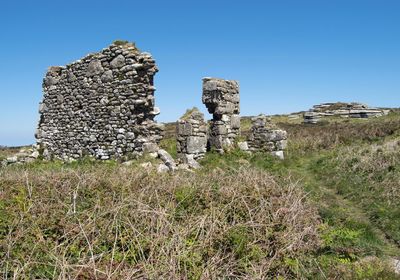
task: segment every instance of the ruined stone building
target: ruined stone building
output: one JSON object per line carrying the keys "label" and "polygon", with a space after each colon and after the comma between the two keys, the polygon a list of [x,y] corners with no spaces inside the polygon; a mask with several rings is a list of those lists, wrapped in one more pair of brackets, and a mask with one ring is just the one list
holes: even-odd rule
{"label": "ruined stone building", "polygon": [[204,119],[204,115],[200,112],[199,112],[197,108],[193,108],[186,113],[183,117],[178,120],[177,125],[177,151],[178,157],[181,162],[190,166],[193,165],[193,161],[200,159],[204,156],[207,150],[207,142],[208,126]]}
{"label": "ruined stone building", "polygon": [[127,155],[140,154],[147,149],[156,150],[155,146],[161,140],[163,127],[155,122],[154,117],[160,113],[154,102],[154,76],[158,70],[154,60],[149,53],[141,52],[132,44],[123,42],[117,42],[97,53],[90,54],[81,59],[63,67],[50,67],[43,81],[43,99],[40,105],[40,120],[36,134],[37,142],[44,150],[44,157],[62,159],[79,158],[85,155],[90,155],[100,159],[118,158]]}
{"label": "ruined stone building", "polygon": [[265,115],[261,115],[256,117],[252,118],[252,123],[251,132],[248,141],[249,151],[258,151],[269,152],[274,155],[282,159],[285,157],[283,152],[286,148],[287,144],[287,132],[283,130],[277,128],[269,122]]}
{"label": "ruined stone building", "polygon": [[209,146],[220,152],[223,152],[224,148],[232,146],[235,140],[240,134],[240,109],[239,86],[238,82],[234,81],[212,78],[203,78],[203,92],[202,101],[206,106],[209,113],[213,115],[213,119],[210,122]]}
{"label": "ruined stone building", "polygon": [[[154,60],[150,54],[139,51],[133,43],[117,42],[97,53],[90,54],[83,58],[65,66],[50,67],[43,81],[43,99],[40,105],[40,120],[36,134],[37,142],[43,152],[43,156],[47,159],[55,158],[64,160],[77,159],[87,155],[103,160],[120,158],[124,159],[137,156],[147,152],[162,159],[165,164],[164,169],[176,170],[175,162],[169,154],[158,147],[163,134],[163,126],[155,122],[154,117],[161,112],[155,105],[154,96],[154,76],[158,70]],[[233,146],[240,135],[240,103],[238,82],[214,78],[204,78],[202,100],[212,117],[208,124],[204,119],[204,115],[197,110],[192,110],[177,122],[177,151],[179,162],[194,168],[198,167],[196,160],[201,159],[209,148],[221,152]],[[281,152],[285,146],[286,134],[278,130],[269,130],[265,128],[265,120],[259,119],[254,123],[249,143],[249,150],[263,150],[271,152]]]}
{"label": "ruined stone building", "polygon": [[[204,120],[204,115],[197,110],[188,111],[177,123],[177,150],[180,160],[190,166],[195,166],[192,161],[202,158],[207,150],[213,149],[221,153],[234,146],[240,135],[240,108],[239,87],[238,82],[214,78],[203,78],[203,91],[202,100],[209,112],[213,116],[208,125]],[[236,143],[240,149],[251,152],[261,151],[269,153],[282,159],[284,158],[283,152],[287,144],[287,132],[273,126],[263,114],[252,119],[252,126],[250,134],[247,141]]]}

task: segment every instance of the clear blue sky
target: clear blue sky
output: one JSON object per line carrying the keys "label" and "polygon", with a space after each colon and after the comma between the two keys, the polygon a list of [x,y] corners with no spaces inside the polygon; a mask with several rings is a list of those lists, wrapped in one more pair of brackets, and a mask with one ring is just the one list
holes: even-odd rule
{"label": "clear blue sky", "polygon": [[241,88],[241,114],[245,115],[285,113],[307,109],[316,103],[332,101],[361,101],[373,106],[400,107],[400,0],[320,0],[208,1],[165,1],[96,1],[72,0],[32,1],[4,0],[0,5],[0,145],[18,145],[34,143],[34,133],[38,119],[37,108],[42,96],[41,83],[47,68],[52,65],[64,65],[92,52],[99,51],[117,39],[134,41],[141,50],[151,52],[156,60],[160,70],[155,79],[157,105],[161,110],[160,121],[175,121],[189,107],[196,106],[206,112],[201,102],[201,77],[208,76],[239,80]]}

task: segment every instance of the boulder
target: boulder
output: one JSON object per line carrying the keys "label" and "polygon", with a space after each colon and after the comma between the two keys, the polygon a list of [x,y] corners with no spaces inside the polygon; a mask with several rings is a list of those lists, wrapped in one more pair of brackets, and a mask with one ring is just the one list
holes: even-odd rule
{"label": "boulder", "polygon": [[162,149],[159,149],[158,151],[158,155],[160,158],[168,168],[172,171],[176,169],[176,165],[174,160],[170,154],[166,151]]}

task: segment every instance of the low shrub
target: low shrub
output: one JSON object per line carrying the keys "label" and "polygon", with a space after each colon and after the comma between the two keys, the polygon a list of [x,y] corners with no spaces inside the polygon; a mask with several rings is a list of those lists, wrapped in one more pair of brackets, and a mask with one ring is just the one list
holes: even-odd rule
{"label": "low shrub", "polygon": [[101,278],[199,279],[222,278],[266,278],[278,275],[291,278],[296,276],[288,259],[298,259],[300,264],[303,256],[315,252],[320,242],[317,233],[319,219],[314,208],[306,202],[301,188],[294,183],[278,184],[273,177],[261,170],[248,167],[227,170],[217,169],[207,172],[166,174],[162,175],[137,167],[129,167],[113,164],[58,165],[50,163],[30,166],[19,166],[0,170],[0,273],[5,278]]}

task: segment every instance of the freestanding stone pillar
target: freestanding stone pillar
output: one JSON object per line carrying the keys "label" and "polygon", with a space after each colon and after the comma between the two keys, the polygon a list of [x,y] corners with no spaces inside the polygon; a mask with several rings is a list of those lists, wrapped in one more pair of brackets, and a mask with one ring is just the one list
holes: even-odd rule
{"label": "freestanding stone pillar", "polygon": [[222,153],[224,149],[232,146],[235,140],[240,134],[240,108],[239,104],[240,100],[239,95],[239,85],[237,81],[226,80],[213,78],[203,78],[203,92],[202,101],[206,106],[209,113],[213,115],[213,118],[210,123],[209,147],[214,149]]}
{"label": "freestanding stone pillar", "polygon": [[178,120],[177,125],[177,153],[180,160],[182,162],[189,165],[190,167],[194,167],[198,165],[193,161],[200,159],[205,155],[207,147],[207,124],[204,120],[204,115],[196,109],[198,108],[194,108],[187,112],[183,117]]}
{"label": "freestanding stone pillar", "polygon": [[284,155],[283,150],[286,149],[287,143],[287,132],[283,130],[278,129],[269,123],[265,115],[262,115],[252,118],[252,124],[251,133],[248,140],[249,148],[250,151],[258,151],[269,152],[273,155],[283,159]]}

